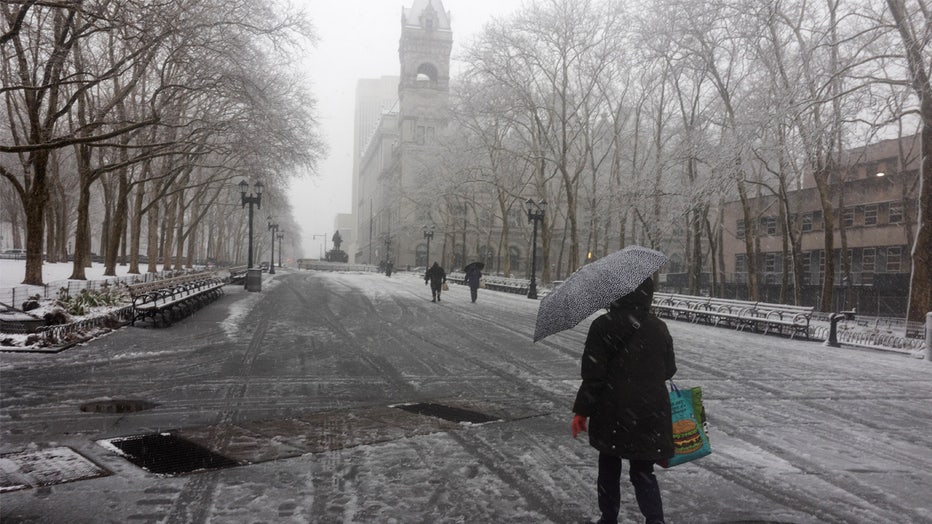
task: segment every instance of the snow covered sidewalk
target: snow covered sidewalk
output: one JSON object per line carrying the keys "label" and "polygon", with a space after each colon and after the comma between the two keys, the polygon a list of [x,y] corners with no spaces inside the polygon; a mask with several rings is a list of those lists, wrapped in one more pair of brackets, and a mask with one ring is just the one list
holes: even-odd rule
{"label": "snow covered sidewalk", "polygon": [[[478,303],[469,302],[468,289],[453,285],[442,303],[432,303],[422,280],[409,276],[285,271],[265,280],[261,294],[232,289],[219,301],[167,329],[126,328],[57,355],[0,354],[0,454],[21,468],[24,452],[37,453],[45,470],[60,461],[71,481],[0,492],[0,520],[56,522],[581,522],[595,515],[595,451],[569,435],[570,407],[579,379],[579,360],[588,323],[535,344],[530,342],[537,302],[520,296],[480,291]],[[843,348],[669,321],[676,347],[679,386],[702,385],[711,423],[713,454],[697,462],[658,472],[669,523],[776,522],[932,522],[932,501],[923,494],[931,483],[932,364],[900,354]],[[178,474],[156,474],[135,465],[104,443],[136,436],[169,433],[234,456],[237,466]],[[402,413],[395,406],[412,403],[455,404],[499,416],[495,422],[464,424]],[[134,412],[80,409],[120,400],[146,401],[152,405]],[[636,522],[638,510],[626,485],[621,518]],[[94,472],[67,449],[104,472],[90,479]]]}

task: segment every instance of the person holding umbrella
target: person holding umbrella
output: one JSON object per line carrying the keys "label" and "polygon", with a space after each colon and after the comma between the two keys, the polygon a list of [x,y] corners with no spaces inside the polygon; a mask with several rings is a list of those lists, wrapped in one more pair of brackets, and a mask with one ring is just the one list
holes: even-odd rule
{"label": "person holding umbrella", "polygon": [[481,270],[485,267],[482,262],[473,262],[464,267],[465,275],[465,280],[470,289],[471,297],[471,302],[476,303],[478,290],[482,276]]}
{"label": "person holding umbrella", "polygon": [[446,275],[444,270],[436,260],[431,267],[425,272],[425,284],[430,284],[432,295],[432,302],[439,302],[441,294],[442,286],[446,281]]}
{"label": "person holding umbrella", "polygon": [[589,418],[589,443],[598,450],[598,502],[602,516],[599,522],[616,523],[620,505],[620,479],[623,458],[629,461],[629,479],[633,486],[638,505],[648,524],[659,524],[664,522],[661,494],[653,469],[654,463],[674,456],[671,407],[665,381],[672,378],[676,371],[672,339],[664,322],[649,312],[654,283],[648,277],[637,289],[612,303],[607,313],[594,320],[590,327],[582,359],[582,382],[574,402],[572,432],[574,438],[582,431],[586,431],[586,419]]}
{"label": "person holding umbrella", "polygon": [[560,331],[571,328],[601,309],[608,308],[607,312],[593,320],[589,328],[581,361],[581,383],[574,402],[571,432],[574,438],[588,429],[590,445],[598,450],[598,502],[602,523],[616,523],[621,503],[620,484],[623,458],[629,461],[629,479],[634,488],[637,503],[648,524],[664,523],[661,494],[653,469],[653,464],[674,456],[671,407],[665,382],[674,376],[676,368],[672,339],[665,323],[650,312],[654,286],[651,277],[668,259],[661,252],[639,246],[629,246],[581,268],[540,302],[534,337],[535,341]]}

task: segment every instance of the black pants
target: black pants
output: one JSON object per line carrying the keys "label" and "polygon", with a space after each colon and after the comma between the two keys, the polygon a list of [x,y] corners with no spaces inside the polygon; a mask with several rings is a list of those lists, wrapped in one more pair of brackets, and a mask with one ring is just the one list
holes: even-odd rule
{"label": "black pants", "polygon": [[470,284],[470,288],[471,298],[472,302],[476,302],[477,298],[478,285],[474,286]]}
{"label": "black pants", "polygon": [[[640,510],[648,524],[660,524],[664,522],[661,494],[656,478],[653,472],[653,461],[630,460],[629,478],[634,488],[637,502]],[[620,482],[622,467],[622,459],[615,456],[600,453],[599,458],[598,483],[598,500],[601,513],[601,522],[612,524],[617,522],[621,499],[620,490]]]}
{"label": "black pants", "polygon": [[430,285],[432,292],[433,300],[439,300],[440,298],[442,287],[442,283],[437,283],[431,282]]}

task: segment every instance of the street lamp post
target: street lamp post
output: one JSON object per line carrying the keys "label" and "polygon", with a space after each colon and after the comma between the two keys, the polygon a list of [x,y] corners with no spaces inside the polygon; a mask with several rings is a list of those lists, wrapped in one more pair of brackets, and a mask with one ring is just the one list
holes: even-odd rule
{"label": "street lamp post", "polygon": [[241,195],[242,208],[249,204],[249,213],[248,217],[249,225],[247,268],[252,268],[253,264],[253,205],[261,210],[261,197],[263,186],[260,180],[254,184],[255,196],[251,192],[248,197],[246,192],[250,189],[247,180],[242,180],[239,184]]}
{"label": "street lamp post", "polygon": [[281,231],[277,233],[279,242],[279,268],[283,267],[282,264],[282,248],[284,235],[284,231]]}
{"label": "street lamp post", "polygon": [[277,223],[273,223],[271,215],[268,215],[268,228],[272,233],[271,238],[272,238],[270,259],[270,263],[269,274],[275,274],[275,240],[278,230],[279,226]]}
{"label": "street lamp post", "polygon": [[391,243],[391,239],[390,234],[386,234],[384,240],[386,248],[385,263],[385,274],[390,277],[393,269],[393,264],[391,260],[391,253],[390,249]]}
{"label": "street lamp post", "polygon": [[427,243],[426,256],[425,266],[430,266],[430,258],[429,254],[430,250],[430,242],[434,235],[435,226],[431,225],[431,226],[424,225],[423,228],[423,234],[425,239]]}
{"label": "street lamp post", "polygon": [[529,288],[527,297],[530,299],[537,299],[536,274],[536,267],[537,251],[536,242],[538,227],[538,223],[542,221],[545,215],[545,211],[548,203],[544,200],[536,202],[532,199],[528,199],[525,204],[529,223],[533,223],[532,250],[532,264]]}

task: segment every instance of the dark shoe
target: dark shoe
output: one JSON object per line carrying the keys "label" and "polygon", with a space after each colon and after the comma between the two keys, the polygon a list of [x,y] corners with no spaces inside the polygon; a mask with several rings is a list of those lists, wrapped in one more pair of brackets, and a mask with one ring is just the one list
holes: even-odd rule
{"label": "dark shoe", "polygon": [[436,302],[436,299],[433,299],[430,301],[435,302]]}

